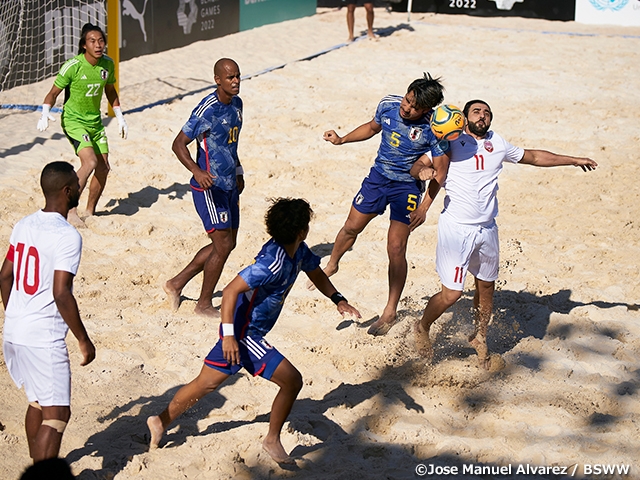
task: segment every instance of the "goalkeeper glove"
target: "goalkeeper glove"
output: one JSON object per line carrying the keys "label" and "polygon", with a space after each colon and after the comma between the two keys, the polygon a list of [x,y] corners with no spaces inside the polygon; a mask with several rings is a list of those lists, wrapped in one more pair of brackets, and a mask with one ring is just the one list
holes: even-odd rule
{"label": "goalkeeper glove", "polygon": [[42,114],[37,124],[37,128],[40,132],[44,132],[48,128],[48,124],[49,120],[51,121],[55,121],[55,117],[50,114],[50,110],[51,106],[47,104],[42,104]]}
{"label": "goalkeeper glove", "polygon": [[128,134],[128,127],[123,115],[120,106],[112,108],[115,114],[116,118],[118,122],[118,129],[120,136],[124,139],[126,139]]}

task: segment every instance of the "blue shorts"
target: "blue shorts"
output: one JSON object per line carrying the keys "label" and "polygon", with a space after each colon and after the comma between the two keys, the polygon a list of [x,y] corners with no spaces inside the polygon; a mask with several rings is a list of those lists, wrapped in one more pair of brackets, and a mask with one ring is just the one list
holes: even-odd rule
{"label": "blue shorts", "polygon": [[230,191],[226,191],[219,188],[213,187],[206,190],[198,190],[192,187],[192,194],[194,203],[196,210],[202,221],[205,230],[209,233],[215,230],[230,229],[238,229],[239,225],[239,195],[237,187]]}
{"label": "blue shorts", "polygon": [[390,219],[406,224],[410,224],[409,214],[415,210],[420,202],[421,192],[417,182],[402,182],[390,179],[382,175],[372,167],[367,177],[363,180],[360,191],[356,195],[352,203],[355,209],[361,213],[366,214],[376,214],[380,215],[384,213],[387,205],[390,205]]}
{"label": "blue shorts", "polygon": [[204,360],[204,364],[225,374],[230,375],[236,374],[241,368],[245,368],[248,372],[254,376],[260,376],[268,380],[270,380],[277,367],[285,357],[276,349],[269,344],[262,336],[256,335],[248,335],[238,342],[240,357],[240,364],[234,365],[230,365],[223,356],[222,345],[222,337],[216,344]]}

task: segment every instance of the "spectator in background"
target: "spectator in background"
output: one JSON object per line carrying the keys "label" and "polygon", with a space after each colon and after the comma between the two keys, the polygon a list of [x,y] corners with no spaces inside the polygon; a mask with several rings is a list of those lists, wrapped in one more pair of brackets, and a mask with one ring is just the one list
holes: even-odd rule
{"label": "spectator in background", "polygon": [[358,3],[364,6],[366,11],[367,27],[367,35],[370,40],[376,38],[373,32],[374,10],[373,2],[358,0],[342,0],[347,6],[347,11],[348,41],[351,42],[355,40],[354,34],[355,12],[356,7]]}

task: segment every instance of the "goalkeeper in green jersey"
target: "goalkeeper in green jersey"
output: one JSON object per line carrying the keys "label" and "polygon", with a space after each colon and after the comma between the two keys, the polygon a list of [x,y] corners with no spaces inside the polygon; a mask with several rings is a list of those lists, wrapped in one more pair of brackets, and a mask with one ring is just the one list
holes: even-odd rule
{"label": "goalkeeper in green jersey", "polygon": [[[79,54],[64,63],[42,105],[42,115],[37,125],[38,130],[43,131],[47,129],[49,120],[54,120],[49,111],[60,93],[65,90],[65,97],[61,123],[64,132],[71,143],[82,164],[77,172],[82,192],[90,175],[94,173],[90,184],[86,213],[90,216],[95,213],[96,206],[105,186],[109,170],[107,138],[101,118],[100,107],[103,91],[112,106],[118,122],[119,133],[123,138],[127,137],[128,128],[121,111],[119,99],[115,86],[115,66],[113,60],[104,54],[106,36],[100,27],[88,23],[83,26],[79,47]],[[77,226],[84,226],[75,208],[69,214],[69,222]]]}

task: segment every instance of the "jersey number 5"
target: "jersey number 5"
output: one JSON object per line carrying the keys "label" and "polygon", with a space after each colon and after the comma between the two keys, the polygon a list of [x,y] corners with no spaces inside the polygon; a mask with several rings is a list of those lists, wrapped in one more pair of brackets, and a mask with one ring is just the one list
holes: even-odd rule
{"label": "jersey number 5", "polygon": [[[20,283],[21,277],[24,291],[27,295],[32,295],[37,292],[39,285],[39,272],[40,268],[39,261],[39,255],[37,249],[32,246],[29,247],[25,257],[25,244],[21,243],[18,243],[16,249],[17,256],[16,281],[16,290],[20,291]],[[32,279],[29,278],[29,273],[32,273]]]}
{"label": "jersey number 5", "polygon": [[390,138],[389,142],[391,146],[395,148],[399,147],[400,143],[400,139],[401,137],[399,133],[394,131],[390,133]]}

